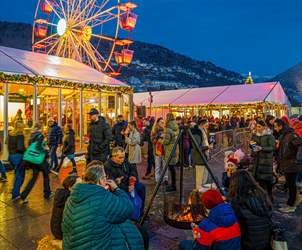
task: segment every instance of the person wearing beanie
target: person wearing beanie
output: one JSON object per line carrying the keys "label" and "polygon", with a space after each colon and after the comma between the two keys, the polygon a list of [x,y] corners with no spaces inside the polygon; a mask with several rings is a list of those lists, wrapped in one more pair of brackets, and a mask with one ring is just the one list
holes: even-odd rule
{"label": "person wearing beanie", "polygon": [[274,116],[269,114],[269,115],[266,116],[265,122],[268,128],[272,131],[274,130],[274,124],[275,118]]}
{"label": "person wearing beanie", "polygon": [[180,250],[211,250],[209,249],[222,250],[228,249],[231,250],[240,250],[241,248],[240,240],[241,236],[240,227],[235,214],[230,204],[224,202],[223,198],[218,190],[211,189],[202,194],[201,200],[205,207],[209,210],[209,214],[208,218],[203,219],[200,224],[193,227],[193,233],[195,240],[193,241],[186,240],[181,242],[179,246]]}
{"label": "person wearing beanie", "polygon": [[285,124],[289,126],[290,125],[290,121],[288,117],[287,116],[283,116],[282,115],[281,120],[283,120]]}

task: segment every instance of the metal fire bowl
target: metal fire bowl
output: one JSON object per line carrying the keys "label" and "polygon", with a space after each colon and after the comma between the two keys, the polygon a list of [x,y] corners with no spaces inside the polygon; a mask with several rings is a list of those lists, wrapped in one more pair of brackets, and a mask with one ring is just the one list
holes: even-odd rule
{"label": "metal fire bowl", "polygon": [[181,209],[181,206],[177,204],[166,204],[165,206],[164,217],[164,221],[169,225],[176,228],[188,230],[192,230],[191,225],[192,222],[198,225],[201,221],[179,221],[172,218],[169,216],[171,215],[176,212],[176,211]]}

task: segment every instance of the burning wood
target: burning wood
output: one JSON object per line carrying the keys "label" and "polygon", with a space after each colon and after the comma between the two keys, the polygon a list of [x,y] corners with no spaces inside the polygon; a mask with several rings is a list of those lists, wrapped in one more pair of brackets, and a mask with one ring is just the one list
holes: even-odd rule
{"label": "burning wood", "polygon": [[202,192],[201,194],[198,190],[194,190],[190,193],[187,204],[180,207],[175,205],[173,207],[169,214],[170,219],[179,222],[189,222],[187,223],[196,222],[194,223],[199,222],[201,221],[203,217],[205,217],[207,213],[205,208],[203,204],[201,202],[201,198]]}

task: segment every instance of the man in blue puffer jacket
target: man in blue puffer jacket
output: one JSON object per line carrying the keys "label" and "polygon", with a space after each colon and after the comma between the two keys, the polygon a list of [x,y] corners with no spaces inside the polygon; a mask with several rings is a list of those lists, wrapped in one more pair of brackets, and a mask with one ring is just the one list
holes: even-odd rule
{"label": "man in blue puffer jacket", "polygon": [[240,242],[240,227],[234,212],[230,204],[224,202],[222,197],[220,193],[216,190],[209,190],[203,194],[202,198],[202,202],[206,208],[210,210],[208,218],[203,220],[200,224],[193,227],[193,234],[196,241],[182,241],[179,246],[181,250],[239,250],[241,249]]}
{"label": "man in blue puffer jacket", "polygon": [[48,125],[49,129],[48,130],[48,141],[47,141],[50,151],[50,158],[51,160],[50,167],[55,170],[58,168],[58,164],[57,149],[62,143],[62,140],[63,136],[61,127],[51,118],[50,120],[49,118]]}

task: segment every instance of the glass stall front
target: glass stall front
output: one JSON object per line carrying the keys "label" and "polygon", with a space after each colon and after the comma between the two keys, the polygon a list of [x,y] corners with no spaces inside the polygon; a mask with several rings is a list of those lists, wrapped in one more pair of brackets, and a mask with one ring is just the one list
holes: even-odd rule
{"label": "glass stall front", "polygon": [[115,92],[103,92],[91,90],[83,90],[71,88],[63,88],[44,86],[35,86],[31,84],[0,83],[0,137],[2,144],[7,137],[9,130],[13,129],[15,122],[19,121],[24,123],[26,142],[27,144],[35,120],[40,122],[43,126],[43,130],[46,134],[49,127],[47,127],[49,119],[53,119],[62,127],[67,124],[71,124],[75,132],[76,138],[76,151],[83,151],[87,142],[87,135],[89,123],[90,122],[88,113],[91,108],[97,108],[111,125],[115,122],[116,116],[122,114],[126,119],[130,119],[131,101],[130,103],[131,94]]}

